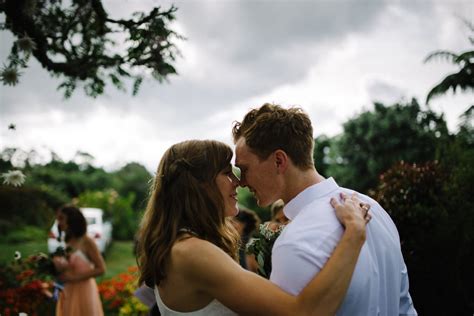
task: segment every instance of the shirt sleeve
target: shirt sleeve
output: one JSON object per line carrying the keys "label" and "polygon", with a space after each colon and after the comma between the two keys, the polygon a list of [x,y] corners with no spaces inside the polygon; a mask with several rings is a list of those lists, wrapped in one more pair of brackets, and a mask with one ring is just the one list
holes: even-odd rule
{"label": "shirt sleeve", "polygon": [[327,258],[320,258],[322,262],[324,260],[322,264],[317,264],[317,257],[309,255],[310,251],[292,244],[285,244],[274,248],[272,255],[272,270],[270,280],[288,293],[294,295],[298,295],[307,284],[320,270]]}
{"label": "shirt sleeve", "polygon": [[411,297],[409,291],[409,284],[408,273],[407,268],[404,262],[402,262],[401,279],[400,296],[399,315],[408,316],[416,316],[418,315],[416,311]]}

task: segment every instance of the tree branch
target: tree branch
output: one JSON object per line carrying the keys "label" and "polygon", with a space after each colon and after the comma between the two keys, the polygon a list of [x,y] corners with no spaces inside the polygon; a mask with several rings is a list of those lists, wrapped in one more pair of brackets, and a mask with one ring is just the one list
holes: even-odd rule
{"label": "tree branch", "polygon": [[[180,53],[171,41],[171,37],[182,38],[172,30],[168,29],[167,24],[174,19],[176,9],[173,5],[169,10],[161,12],[159,8],[155,8],[148,14],[138,13],[139,19],[121,20],[110,19],[102,4],[102,0],[92,0],[80,6],[77,1],[72,2],[70,9],[64,10],[61,6],[61,1],[50,0],[36,1],[35,13],[26,9],[29,0],[0,0],[0,3],[5,4],[2,8],[6,16],[5,28],[10,30],[16,37],[21,38],[26,35],[34,41],[35,46],[31,53],[47,71],[64,76],[65,80],[61,86],[70,92],[74,89],[76,80],[87,81],[85,88],[87,94],[94,95],[102,93],[104,85],[104,78],[108,78],[117,87],[123,87],[119,77],[133,77],[138,80],[143,75],[131,75],[121,66],[137,67],[146,67],[152,70],[160,80],[171,74],[176,74],[174,67],[167,63],[175,60],[175,54]],[[110,28],[108,24],[120,25],[129,37],[125,40],[132,42],[135,47],[126,49],[122,54],[108,50],[107,44],[114,42],[107,36],[117,31]],[[56,57],[63,59],[59,62]],[[17,53],[13,50],[11,55]],[[22,66],[26,68],[26,62]],[[111,76],[114,71],[116,75]]]}

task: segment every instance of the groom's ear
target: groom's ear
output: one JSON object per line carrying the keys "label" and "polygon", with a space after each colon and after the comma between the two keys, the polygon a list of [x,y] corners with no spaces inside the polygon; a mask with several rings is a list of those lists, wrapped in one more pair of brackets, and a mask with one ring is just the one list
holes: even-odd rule
{"label": "groom's ear", "polygon": [[275,165],[277,169],[277,174],[281,174],[285,172],[288,167],[289,158],[287,154],[282,150],[279,149],[274,152],[275,161]]}

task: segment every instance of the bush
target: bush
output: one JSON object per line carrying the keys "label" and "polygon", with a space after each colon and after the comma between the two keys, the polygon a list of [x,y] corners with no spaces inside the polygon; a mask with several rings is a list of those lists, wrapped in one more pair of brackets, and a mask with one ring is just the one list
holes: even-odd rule
{"label": "bush", "polygon": [[0,204],[1,208],[0,215],[0,234],[5,235],[20,226],[26,225],[35,226],[47,230],[53,221],[56,209],[67,201],[65,197],[42,187],[37,188],[27,187],[20,187],[0,186]]}
{"label": "bush", "polygon": [[385,171],[398,161],[403,160],[412,163],[421,163],[439,158],[438,146],[450,139],[446,123],[443,116],[437,114],[429,109],[423,110],[414,98],[411,102],[401,103],[386,106],[380,103],[375,103],[373,111],[365,111],[344,123],[344,132],[330,140],[319,137],[316,141],[322,141],[321,145],[314,147],[318,155],[316,162],[322,165],[325,175],[335,177],[340,185],[364,192],[375,187],[380,174]]}
{"label": "bush", "polygon": [[471,315],[474,308],[472,293],[474,275],[472,267],[474,260],[473,242],[474,208],[469,187],[474,182],[474,173],[472,169],[472,158],[460,161],[458,156],[455,163],[446,157],[450,165],[431,162],[415,164],[398,163],[381,176],[378,188],[372,194],[391,215],[399,230],[402,248],[410,277],[410,290],[417,310],[420,315]]}
{"label": "bush", "polygon": [[135,196],[132,192],[126,197],[119,196],[117,192],[113,190],[107,190],[105,191],[87,191],[81,194],[78,198],[78,206],[83,207],[95,207],[103,209],[105,218],[112,221],[113,227],[113,238],[120,240],[133,240],[138,224],[139,216],[133,211],[132,207]]}
{"label": "bush", "polygon": [[31,241],[40,240],[47,240],[47,232],[45,229],[34,226],[30,226],[26,225],[26,226],[17,227],[12,231],[7,234],[0,239],[2,242],[11,243],[15,243]]}

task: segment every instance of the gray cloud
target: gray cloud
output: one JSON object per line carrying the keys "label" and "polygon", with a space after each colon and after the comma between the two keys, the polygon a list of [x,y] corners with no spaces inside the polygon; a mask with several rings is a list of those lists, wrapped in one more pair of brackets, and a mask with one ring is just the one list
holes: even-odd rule
{"label": "gray cloud", "polygon": [[[455,38],[449,26],[442,37],[439,31],[446,16],[453,15],[451,9],[462,7],[464,13],[474,9],[471,1],[450,1],[448,5],[441,1],[379,1],[373,0],[351,1],[347,0],[321,1],[266,1],[260,0],[222,1],[185,0],[177,2],[177,27],[188,40],[180,44],[184,47],[182,59],[178,59],[176,64],[180,75],[170,78],[170,84],[163,84],[150,80],[145,81],[138,96],[133,97],[109,87],[104,95],[94,99],[85,97],[80,87],[70,100],[65,101],[56,88],[61,81],[51,77],[35,60],[31,60],[17,87],[0,86],[0,113],[2,124],[16,121],[28,123],[23,118],[27,115],[41,122],[50,110],[61,112],[69,124],[74,121],[85,122],[91,119],[98,107],[104,107],[114,115],[114,122],[123,122],[115,116],[138,116],[149,124],[149,129],[141,134],[132,129],[140,129],[140,124],[118,127],[137,134],[129,139],[130,144],[150,134],[150,139],[169,141],[201,136],[223,139],[228,137],[232,117],[244,115],[240,108],[253,106],[257,104],[241,105],[269,97],[271,102],[272,92],[282,87],[292,87],[297,90],[308,77],[317,77],[319,85],[326,87],[318,93],[333,93],[322,100],[298,99],[316,119],[317,133],[331,130],[349,114],[333,114],[334,104],[348,104],[341,112],[345,113],[356,103],[368,102],[359,94],[354,102],[355,87],[367,77],[376,78],[363,85],[362,89],[370,99],[389,100],[405,93],[412,93],[418,90],[416,74],[402,76],[411,84],[398,80],[397,69],[384,67],[385,63],[407,65],[407,61],[421,64],[424,55],[434,49],[451,47],[441,45],[443,38]],[[112,17],[129,17],[133,11],[149,11],[154,4],[169,7],[172,1],[120,0],[104,0],[104,5]],[[359,50],[358,44],[350,39],[362,39],[366,49],[375,34],[386,31],[388,36],[378,36],[372,52],[367,48],[359,59],[349,59],[351,64],[339,65],[337,61],[345,62],[343,49]],[[12,38],[7,32],[0,32],[0,62],[6,59]],[[356,72],[361,75],[350,82],[343,80],[347,71]],[[303,94],[310,96],[314,91],[308,88],[293,93],[291,97]],[[394,42],[399,42],[400,51],[386,50]],[[398,24],[393,16],[400,16],[406,25]],[[401,12],[390,16],[390,21],[386,21],[389,10]],[[102,137],[104,131],[97,127],[96,138]],[[403,33],[389,33],[392,29],[403,30]],[[347,86],[336,87],[339,80]],[[333,87],[323,83],[336,81]],[[97,140],[82,139],[84,143]],[[377,75],[372,76],[369,71],[375,71]]]}
{"label": "gray cloud", "polygon": [[396,102],[401,100],[403,97],[407,95],[405,90],[392,84],[381,80],[377,80],[371,82],[367,84],[367,90],[370,100],[376,102],[380,102],[386,104],[392,104]]}
{"label": "gray cloud", "polygon": [[[362,5],[358,2],[350,3],[345,2],[277,1],[273,2],[263,1],[178,1],[177,21],[184,26],[184,35],[191,44],[199,47],[201,59],[197,61],[206,73],[205,81],[186,77],[186,73],[179,77],[171,78],[171,85],[149,82],[144,85],[139,95],[144,104],[154,104],[151,108],[142,106],[127,94],[116,91],[110,86],[105,95],[95,100],[83,97],[83,92],[79,87],[70,100],[64,101],[56,88],[61,81],[51,77],[33,59],[30,63],[30,67],[23,76],[19,87],[2,89],[2,113],[6,115],[21,112],[26,107],[31,111],[40,112],[52,107],[79,115],[88,111],[99,103],[126,110],[136,110],[172,118],[164,106],[182,109],[179,114],[183,120],[202,117],[209,111],[219,109],[240,99],[263,93],[281,84],[298,80],[305,75],[308,65],[323,57],[325,53],[317,52],[316,46],[328,41],[336,41],[353,32],[360,32],[368,28],[386,4],[380,1],[368,2]],[[115,2],[107,1],[103,4],[109,9],[112,16],[126,16],[135,10],[136,2],[123,2],[119,5]],[[172,2],[153,2],[167,8]],[[11,41],[11,37],[2,39],[2,43]],[[0,56],[3,60],[6,54],[3,48]],[[19,88],[23,91],[21,98],[17,92]],[[180,59],[177,64],[179,70]]]}

